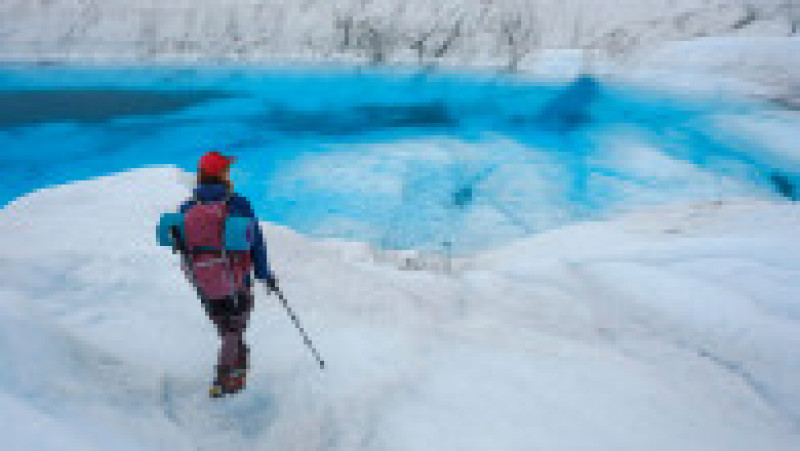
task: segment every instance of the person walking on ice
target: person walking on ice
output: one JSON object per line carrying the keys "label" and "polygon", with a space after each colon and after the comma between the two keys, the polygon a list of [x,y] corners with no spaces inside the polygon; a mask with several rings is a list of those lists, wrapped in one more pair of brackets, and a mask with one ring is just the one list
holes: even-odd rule
{"label": "person walking on ice", "polygon": [[248,319],[254,303],[252,272],[256,280],[265,285],[268,293],[279,292],[277,280],[270,267],[263,235],[253,210],[248,200],[234,192],[230,176],[230,167],[235,159],[210,150],[199,161],[197,184],[192,196],[180,206],[179,213],[163,215],[158,230],[160,244],[169,245],[182,255],[182,268],[196,289],[203,307],[216,329],[221,341],[215,375],[209,391],[210,396],[219,397],[239,392],[245,387],[247,370],[249,366],[249,350],[244,337]]}

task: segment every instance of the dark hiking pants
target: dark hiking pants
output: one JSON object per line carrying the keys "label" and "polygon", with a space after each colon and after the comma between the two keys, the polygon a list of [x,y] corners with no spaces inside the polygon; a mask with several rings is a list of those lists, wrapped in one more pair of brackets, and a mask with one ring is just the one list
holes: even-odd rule
{"label": "dark hiking pants", "polygon": [[203,305],[207,314],[215,326],[221,341],[217,364],[218,374],[224,374],[236,366],[247,365],[247,347],[244,340],[244,334],[253,304],[253,295],[251,287],[247,287],[244,291],[239,292],[234,296],[211,300],[203,300]]}

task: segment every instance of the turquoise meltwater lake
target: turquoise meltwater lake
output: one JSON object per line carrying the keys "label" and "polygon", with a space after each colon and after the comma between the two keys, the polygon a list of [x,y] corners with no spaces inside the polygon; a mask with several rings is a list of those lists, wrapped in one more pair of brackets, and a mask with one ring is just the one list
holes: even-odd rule
{"label": "turquoise meltwater lake", "polygon": [[794,199],[798,174],[771,159],[760,143],[716,130],[715,117],[756,114],[761,106],[751,101],[715,97],[678,99],[660,92],[604,83],[589,76],[566,82],[545,82],[510,76],[343,69],[15,67],[0,68],[0,206],[38,189],[146,166],[174,165],[193,172],[200,154],[212,148],[238,157],[233,176],[237,191],[251,199],[260,219],[282,224],[309,235],[366,241],[382,248],[440,250],[468,253],[573,222],[672,202],[705,201],[735,196]]}

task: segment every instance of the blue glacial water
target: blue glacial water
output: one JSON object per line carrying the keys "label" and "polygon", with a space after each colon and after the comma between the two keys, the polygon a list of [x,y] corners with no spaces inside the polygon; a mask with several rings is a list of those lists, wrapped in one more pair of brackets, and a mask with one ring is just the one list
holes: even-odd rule
{"label": "blue glacial water", "polygon": [[745,195],[766,198],[794,198],[799,175],[770,160],[757,143],[715,132],[714,118],[726,114],[749,114],[760,106],[737,99],[670,97],[661,93],[601,83],[591,77],[556,84],[483,74],[405,73],[374,70],[271,70],[247,68],[119,68],[7,67],[0,70],[0,206],[37,189],[149,165],[175,165],[193,172],[198,156],[213,148],[239,157],[233,175],[237,190],[250,198],[260,217],[309,234],[367,241],[386,248],[452,249],[469,252],[575,221],[598,218],[644,206]]}

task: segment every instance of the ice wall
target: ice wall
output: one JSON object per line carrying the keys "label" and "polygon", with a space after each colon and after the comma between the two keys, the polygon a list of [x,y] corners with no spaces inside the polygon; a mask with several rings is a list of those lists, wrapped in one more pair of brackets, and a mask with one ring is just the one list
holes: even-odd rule
{"label": "ice wall", "polygon": [[417,0],[260,0],[176,0],[171,2],[110,0],[5,0],[0,7],[0,57],[4,59],[115,59],[262,60],[270,57],[332,60],[356,58],[377,63],[398,61],[430,63],[443,60],[514,67],[543,48],[586,48],[616,55],[666,40],[730,34],[786,36],[797,32],[800,14],[795,0],[485,0],[457,0],[439,1]]}

